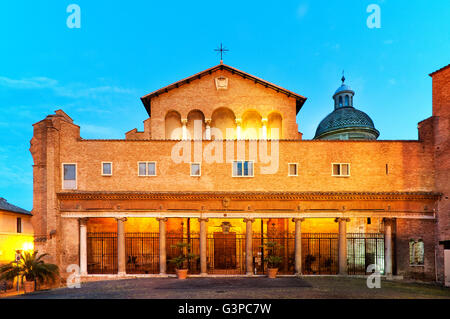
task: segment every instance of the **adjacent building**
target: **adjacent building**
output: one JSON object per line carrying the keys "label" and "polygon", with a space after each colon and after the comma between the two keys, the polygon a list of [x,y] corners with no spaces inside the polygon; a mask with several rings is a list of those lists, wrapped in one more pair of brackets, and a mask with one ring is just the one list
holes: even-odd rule
{"label": "adjacent building", "polygon": [[450,104],[450,66],[431,74],[433,81],[433,116],[419,123],[417,140],[377,140],[379,134],[369,116],[353,107],[353,91],[344,82],[334,95],[335,110],[320,123],[314,140],[303,140],[295,118],[306,101],[305,97],[220,62],[220,64],[141,97],[148,115],[143,131],[131,130],[120,140],[83,139],[79,128],[62,109],[35,124],[30,150],[34,160],[34,190],[33,223],[35,232],[44,239],[36,243],[37,248],[50,254],[51,261],[61,266],[62,274],[70,264],[79,265],[82,276],[149,274],[171,274],[175,266],[168,261],[180,252],[172,246],[178,242],[188,242],[190,251],[200,257],[189,260],[190,274],[263,274],[266,270],[264,259],[267,253],[264,244],[271,240],[280,243],[279,255],[284,259],[279,270],[285,274],[364,274],[375,268],[387,276],[398,275],[410,278],[444,281],[445,267],[450,267],[449,261],[444,265],[444,250],[450,237]]}

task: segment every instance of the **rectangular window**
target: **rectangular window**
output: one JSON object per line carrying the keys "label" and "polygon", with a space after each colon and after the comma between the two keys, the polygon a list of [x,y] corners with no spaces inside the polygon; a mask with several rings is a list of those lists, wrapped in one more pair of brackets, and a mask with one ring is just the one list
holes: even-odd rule
{"label": "rectangular window", "polygon": [[156,162],[139,162],[138,165],[138,175],[141,176],[156,176]]}
{"label": "rectangular window", "polygon": [[22,233],[22,220],[21,218],[17,218],[17,233]]}
{"label": "rectangular window", "polygon": [[343,163],[345,164],[337,163],[333,163],[332,166],[332,176],[350,176],[350,164]]}
{"label": "rectangular window", "polygon": [[102,175],[105,176],[112,176],[112,162],[102,162]]}
{"label": "rectangular window", "polygon": [[253,161],[234,161],[233,164],[232,176],[235,177],[253,177],[254,175],[254,165]]}
{"label": "rectangular window", "polygon": [[409,243],[410,257],[410,265],[415,266],[419,266],[424,265],[424,243],[422,239],[420,239],[417,241],[411,239]]}
{"label": "rectangular window", "polygon": [[201,164],[199,163],[191,163],[190,171],[190,175],[193,176],[201,176]]}
{"label": "rectangular window", "polygon": [[77,188],[77,184],[76,180],[77,176],[76,171],[76,164],[63,164],[63,189],[75,189]]}
{"label": "rectangular window", "polygon": [[288,166],[288,176],[298,176],[298,164],[296,163],[289,163]]}

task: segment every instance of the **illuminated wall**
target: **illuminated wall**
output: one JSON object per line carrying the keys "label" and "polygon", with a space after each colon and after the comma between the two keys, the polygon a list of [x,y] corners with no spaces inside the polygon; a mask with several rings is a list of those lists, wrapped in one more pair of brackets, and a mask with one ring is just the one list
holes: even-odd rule
{"label": "illuminated wall", "polygon": [[[12,213],[4,211],[0,211],[0,264],[7,263],[14,260],[16,250],[30,251],[34,249],[34,240],[33,229],[30,221],[31,217],[26,215]],[[17,233],[17,217],[22,218],[22,233]]]}

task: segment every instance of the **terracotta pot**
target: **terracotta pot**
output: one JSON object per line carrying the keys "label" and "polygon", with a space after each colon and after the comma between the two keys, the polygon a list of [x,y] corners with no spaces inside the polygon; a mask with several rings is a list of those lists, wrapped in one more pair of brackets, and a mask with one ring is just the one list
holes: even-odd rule
{"label": "terracotta pot", "polygon": [[185,280],[187,277],[188,269],[176,269],[176,274],[178,279],[183,280]]}
{"label": "terracotta pot", "polygon": [[268,271],[268,278],[275,279],[278,271],[278,268],[269,268]]}
{"label": "terracotta pot", "polygon": [[30,293],[35,291],[35,282],[33,281],[24,281],[23,284],[24,292],[26,293]]}

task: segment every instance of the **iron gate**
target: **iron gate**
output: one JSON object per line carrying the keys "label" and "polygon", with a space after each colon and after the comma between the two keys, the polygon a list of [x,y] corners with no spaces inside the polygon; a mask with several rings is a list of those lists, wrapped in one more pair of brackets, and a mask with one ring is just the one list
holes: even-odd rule
{"label": "iron gate", "polygon": [[154,274],[159,273],[159,233],[125,233],[126,249],[126,272],[132,274]]}
{"label": "iron gate", "polygon": [[368,266],[373,264],[377,265],[378,269],[381,273],[384,273],[384,234],[380,233],[352,233],[347,235],[347,256],[348,274],[353,275],[359,274],[363,275],[366,274]]}
{"label": "iron gate", "polygon": [[117,261],[117,233],[111,232],[103,232],[99,233],[95,232],[87,232],[87,265],[89,274],[116,274],[118,270]]}

